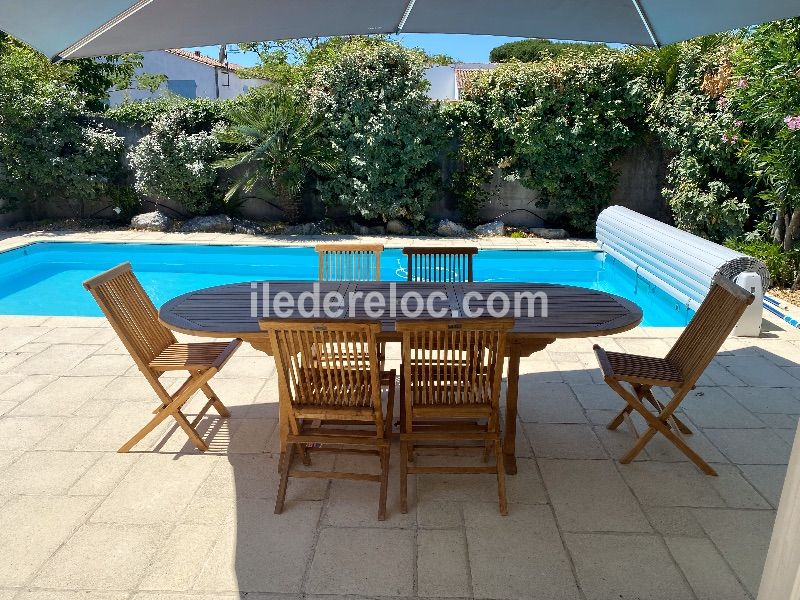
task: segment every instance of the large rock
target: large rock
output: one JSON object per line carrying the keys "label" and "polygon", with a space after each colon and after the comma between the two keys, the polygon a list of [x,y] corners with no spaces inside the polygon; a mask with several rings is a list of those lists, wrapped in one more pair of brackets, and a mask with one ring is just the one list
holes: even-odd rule
{"label": "large rock", "polygon": [[311,222],[303,224],[288,226],[284,229],[284,234],[289,235],[320,235],[322,232],[318,224]]}
{"label": "large rock", "polygon": [[228,215],[213,215],[209,216],[203,216],[195,217],[185,222],[181,228],[183,232],[191,233],[195,232],[216,233],[224,233],[231,232],[234,226],[233,221]]}
{"label": "large rock", "polygon": [[368,236],[379,235],[383,235],[386,233],[386,229],[382,225],[372,226],[368,226],[360,224],[354,221],[351,221],[351,226],[354,232],[358,235]]}
{"label": "large rock", "polygon": [[469,235],[469,231],[463,226],[447,219],[443,219],[439,223],[436,231],[438,235],[446,237],[465,237]]}
{"label": "large rock", "polygon": [[481,237],[490,237],[503,236],[505,233],[505,226],[503,222],[499,220],[494,220],[494,221],[480,225],[474,228],[474,233]]}
{"label": "large rock", "polygon": [[265,233],[262,227],[256,223],[252,221],[244,219],[235,219],[233,225],[233,232],[235,233],[253,235],[261,235]]}
{"label": "large rock", "polygon": [[397,219],[393,219],[387,222],[386,231],[391,234],[400,235],[407,235],[411,233],[411,227],[407,224],[401,220]]}
{"label": "large rock", "polygon": [[141,230],[165,232],[171,228],[173,220],[164,213],[157,211],[137,215],[132,218],[130,226],[134,229]]}
{"label": "large rock", "polygon": [[545,239],[568,239],[568,234],[565,229],[553,228],[529,228],[528,232],[538,237]]}

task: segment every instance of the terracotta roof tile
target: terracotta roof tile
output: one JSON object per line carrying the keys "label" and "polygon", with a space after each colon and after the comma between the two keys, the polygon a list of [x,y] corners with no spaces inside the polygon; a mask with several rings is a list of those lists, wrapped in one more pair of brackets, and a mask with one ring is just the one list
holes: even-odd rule
{"label": "terracotta roof tile", "polygon": [[475,75],[478,73],[494,70],[498,65],[494,63],[481,64],[469,63],[463,64],[453,64],[455,74],[456,84],[460,98],[463,92],[467,91]]}
{"label": "terracotta roof tile", "polygon": [[213,67],[229,69],[233,71],[243,68],[243,66],[232,63],[225,64],[215,59],[208,57],[197,52],[192,52],[181,49],[167,49],[166,52]]}

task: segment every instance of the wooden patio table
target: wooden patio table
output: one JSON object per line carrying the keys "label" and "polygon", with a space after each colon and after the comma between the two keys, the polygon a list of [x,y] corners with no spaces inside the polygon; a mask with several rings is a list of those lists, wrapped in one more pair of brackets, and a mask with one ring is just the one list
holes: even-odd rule
{"label": "wooden patio table", "polygon": [[[363,297],[352,296],[356,293],[378,292],[383,296],[386,310],[379,320],[382,326],[379,341],[398,342],[402,339],[395,331],[395,322],[403,317],[399,306],[404,291],[416,291],[425,301],[434,292],[443,292],[447,299],[433,299],[433,310],[447,309],[451,312],[445,318],[461,315],[465,294],[479,292],[483,300],[472,298],[469,305],[472,310],[486,306],[492,292],[502,292],[514,303],[516,293],[543,292],[547,295],[547,317],[542,314],[542,305],[537,302],[535,316],[528,316],[526,302],[521,302],[523,309],[509,335],[507,351],[509,362],[507,377],[506,408],[503,447],[508,474],[516,474],[515,443],[520,359],[538,352],[557,339],[603,336],[629,330],[639,324],[642,318],[642,310],[632,302],[611,294],[579,287],[537,283],[480,282],[475,283],[270,281],[233,284],[204,289],[182,295],[164,304],[159,313],[160,321],[172,330],[196,336],[220,338],[239,338],[272,356],[272,350],[266,337],[259,329],[258,321],[263,315],[261,306],[266,295],[271,305],[276,293],[287,292],[296,298],[303,292],[312,292],[314,283],[319,285],[320,297],[335,290],[344,297],[344,315],[340,318],[367,319]],[[285,448],[286,423],[280,410],[281,449]],[[290,318],[303,318],[299,308],[295,308]],[[417,318],[433,317],[425,308]],[[262,284],[269,284],[268,294],[262,293]],[[393,316],[390,311],[393,306],[397,313]],[[411,309],[417,305],[413,302],[408,302]],[[392,283],[396,293],[391,295]]]}

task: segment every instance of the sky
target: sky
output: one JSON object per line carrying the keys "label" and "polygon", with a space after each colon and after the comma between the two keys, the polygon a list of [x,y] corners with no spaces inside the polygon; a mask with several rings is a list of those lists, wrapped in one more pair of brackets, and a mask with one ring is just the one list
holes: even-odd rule
{"label": "sky", "polygon": [[[422,48],[430,54],[446,54],[461,62],[488,62],[491,49],[507,42],[519,40],[523,38],[483,35],[449,34],[401,34],[392,38],[400,40],[403,45]],[[246,66],[251,66],[257,63],[257,56],[253,53],[231,52],[236,47],[232,45],[229,49],[229,61]],[[219,51],[217,46],[209,46],[207,47],[193,48],[189,50],[199,50],[203,53],[214,58],[218,57]]]}

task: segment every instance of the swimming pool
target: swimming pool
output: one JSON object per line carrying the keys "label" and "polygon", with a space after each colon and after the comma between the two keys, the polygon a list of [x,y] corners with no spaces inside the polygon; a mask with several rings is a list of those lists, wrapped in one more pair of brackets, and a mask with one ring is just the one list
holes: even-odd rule
{"label": "swimming pool", "polygon": [[[56,242],[39,242],[0,254],[0,314],[13,315],[100,316],[100,310],[82,286],[83,281],[122,262],[130,261],[137,275],[157,306],[176,296],[196,289],[229,283],[257,280],[316,280],[318,266],[317,255],[312,247],[301,247]],[[475,258],[474,277],[476,281],[532,281],[580,286],[613,293],[633,301],[644,310],[643,326],[684,326],[692,313],[676,300],[636,276],[633,271],[598,251],[481,250]],[[381,279],[388,281],[405,279],[405,258],[400,249],[387,249],[382,256]]]}

